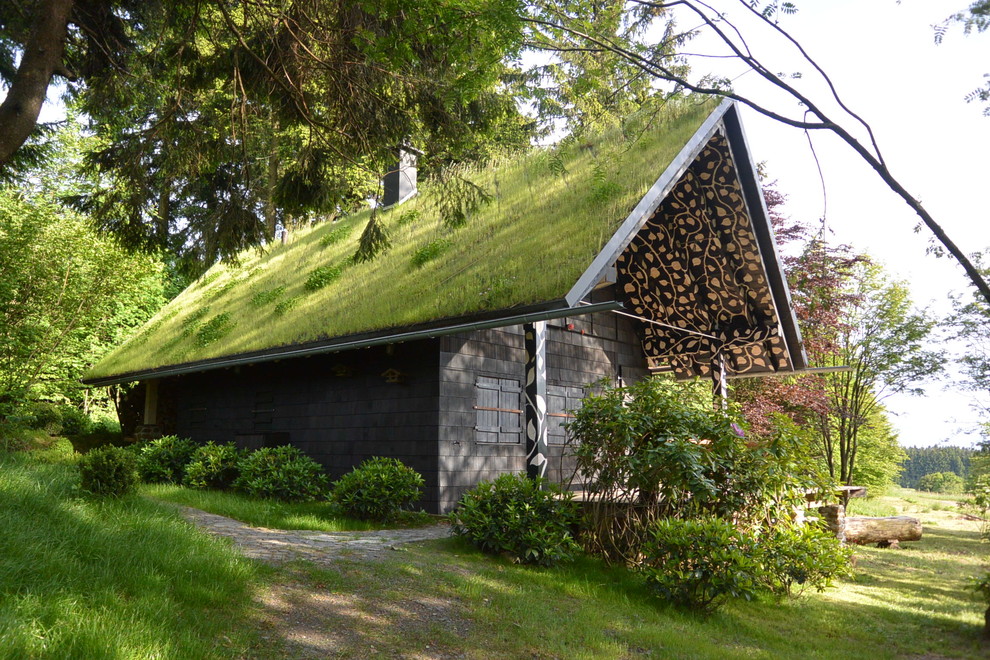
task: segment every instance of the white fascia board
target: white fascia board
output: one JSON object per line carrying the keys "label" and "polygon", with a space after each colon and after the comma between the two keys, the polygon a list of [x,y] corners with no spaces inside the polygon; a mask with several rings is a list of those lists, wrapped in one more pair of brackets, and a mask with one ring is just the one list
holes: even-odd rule
{"label": "white fascia board", "polygon": [[569,307],[574,307],[591,292],[619,256],[669,193],[720,126],[722,118],[728,110],[736,104],[732,99],[726,99],[712,112],[632,211],[566,295],[565,299]]}

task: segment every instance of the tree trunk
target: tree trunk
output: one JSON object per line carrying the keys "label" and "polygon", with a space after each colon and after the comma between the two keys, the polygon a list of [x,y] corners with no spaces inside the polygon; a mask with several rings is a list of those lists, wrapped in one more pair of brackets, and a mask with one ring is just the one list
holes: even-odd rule
{"label": "tree trunk", "polygon": [[848,543],[862,544],[877,543],[890,540],[907,541],[916,541],[922,538],[922,526],[920,521],[916,518],[905,516],[895,517],[846,517],[845,522],[845,538]]}
{"label": "tree trunk", "polygon": [[26,140],[34,128],[46,97],[49,84],[53,75],[63,70],[62,62],[69,18],[73,7],[73,0],[41,0],[35,5],[36,19],[26,42],[19,67],[0,109],[0,167],[7,163],[13,154]]}

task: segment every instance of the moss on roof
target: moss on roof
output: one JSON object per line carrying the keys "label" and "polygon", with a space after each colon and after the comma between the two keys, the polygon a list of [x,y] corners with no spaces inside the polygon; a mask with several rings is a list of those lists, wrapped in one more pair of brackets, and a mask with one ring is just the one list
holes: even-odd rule
{"label": "moss on roof", "polygon": [[361,212],[334,223],[322,223],[294,232],[288,244],[243,252],[237,265],[218,263],[157,314],[136,335],[93,367],[85,379],[105,378],[190,362],[317,341],[363,332],[403,327],[429,321],[562,299],[625,218],[703,122],[715,105],[684,102],[661,117],[631,120],[592,139],[571,141],[557,149],[539,149],[473,173],[470,178],[493,196],[491,201],[471,214],[464,226],[449,230],[442,221],[436,195],[426,186],[415,199],[381,213],[394,241],[391,249],[371,262],[357,263],[351,259],[370,211]]}

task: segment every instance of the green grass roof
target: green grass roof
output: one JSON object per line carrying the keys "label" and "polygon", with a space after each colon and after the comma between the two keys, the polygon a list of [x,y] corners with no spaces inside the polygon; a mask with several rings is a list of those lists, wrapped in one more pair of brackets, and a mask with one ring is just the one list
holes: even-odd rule
{"label": "green grass roof", "polygon": [[388,252],[369,262],[354,263],[351,259],[370,211],[360,212],[335,223],[322,223],[292,233],[290,244],[243,252],[238,265],[217,264],[164,308],[131,339],[104,358],[85,375],[89,381],[191,362],[300,344],[371,331],[405,327],[419,323],[561,299],[713,109],[714,103],[685,103],[648,123],[640,117],[589,140],[574,140],[557,150],[539,149],[471,174],[470,178],[494,197],[471,215],[460,229],[445,228],[435,196],[426,186],[415,199],[382,213],[394,244]]}

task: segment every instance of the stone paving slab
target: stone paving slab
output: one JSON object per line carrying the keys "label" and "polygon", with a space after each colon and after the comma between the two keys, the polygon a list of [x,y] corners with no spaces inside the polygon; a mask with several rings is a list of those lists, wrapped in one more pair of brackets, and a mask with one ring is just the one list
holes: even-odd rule
{"label": "stone paving slab", "polygon": [[178,506],[182,516],[210,534],[231,539],[245,556],[274,564],[300,559],[326,564],[342,558],[368,560],[382,559],[403,543],[444,538],[450,535],[450,525],[440,524],[419,528],[348,532],[326,532],[302,530],[277,530],[251,526],[236,520],[190,507]]}

